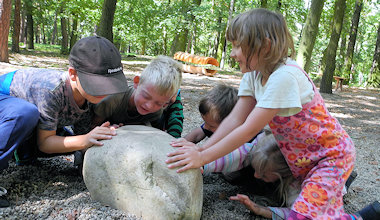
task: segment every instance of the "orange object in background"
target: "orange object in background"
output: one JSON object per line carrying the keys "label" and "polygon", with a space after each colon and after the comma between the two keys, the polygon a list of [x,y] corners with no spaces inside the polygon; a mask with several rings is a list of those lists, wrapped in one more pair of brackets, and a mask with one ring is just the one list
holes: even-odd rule
{"label": "orange object in background", "polygon": [[[191,54],[184,52],[176,52],[173,57],[174,59],[190,63],[202,65],[213,65],[217,67],[219,67],[219,63],[215,58],[209,57],[205,57]],[[213,70],[202,67],[189,65],[188,64],[184,64],[184,71],[187,72],[197,74],[202,74],[210,76],[214,75],[217,71],[218,70]]]}

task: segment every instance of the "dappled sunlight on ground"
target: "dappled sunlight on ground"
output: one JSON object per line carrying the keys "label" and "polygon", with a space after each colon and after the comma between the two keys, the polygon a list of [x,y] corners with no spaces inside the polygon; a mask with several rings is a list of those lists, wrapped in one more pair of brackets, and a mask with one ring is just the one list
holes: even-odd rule
{"label": "dappled sunlight on ground", "polygon": [[353,118],[353,116],[348,114],[336,113],[331,113],[331,115],[337,118]]}

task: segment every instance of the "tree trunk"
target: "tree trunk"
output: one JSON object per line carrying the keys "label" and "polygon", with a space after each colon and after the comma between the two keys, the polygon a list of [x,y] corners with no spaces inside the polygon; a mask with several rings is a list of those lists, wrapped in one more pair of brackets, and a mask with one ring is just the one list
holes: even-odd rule
{"label": "tree trunk", "polygon": [[359,21],[363,3],[363,0],[357,0],[355,4],[355,10],[352,19],[351,25],[349,42],[348,44],[344,68],[344,77],[348,76],[351,81],[353,77],[352,67],[353,63],[353,54],[355,46],[358,28]]}
{"label": "tree trunk", "polygon": [[141,42],[141,48],[140,55],[144,55],[145,54],[146,46],[146,37],[142,37]]}
{"label": "tree trunk", "polygon": [[318,28],[323,7],[325,0],[312,0],[310,8],[306,20],[306,24],[303,29],[300,44],[297,55],[297,63],[307,72],[309,72],[311,63],[311,57],[315,42],[318,32]]}
{"label": "tree trunk", "polygon": [[222,16],[219,16],[218,19],[218,29],[214,43],[213,49],[212,56],[213,57],[216,59],[217,59],[219,46],[220,43],[221,29]]}
{"label": "tree trunk", "polygon": [[343,19],[346,5],[346,0],[337,0],[335,4],[334,19],[332,31],[329,43],[327,47],[326,53],[324,54],[324,58],[325,64],[323,65],[324,69],[320,85],[320,92],[325,93],[332,93],[332,81],[335,69],[336,53],[341,32],[342,28]]}
{"label": "tree trunk", "polygon": [[14,0],[14,6],[15,4],[14,13],[13,31],[12,36],[12,51],[18,53],[19,53],[20,49],[19,45],[20,39],[20,18],[21,0]]}
{"label": "tree trunk", "polygon": [[47,44],[46,37],[45,29],[45,25],[43,23],[42,25],[42,34],[43,44]]}
{"label": "tree trunk", "polygon": [[40,27],[38,24],[35,29],[34,27],[35,33],[34,32],[35,38],[35,43],[40,43],[40,37],[39,33],[40,31],[39,32]]}
{"label": "tree trunk", "polygon": [[344,64],[344,58],[345,56],[346,50],[347,34],[348,30],[347,32],[345,25],[346,22],[346,18],[344,18],[343,23],[343,25],[340,39],[339,54],[338,56],[343,62],[339,62],[337,65],[336,70],[338,73],[342,73],[342,68]]}
{"label": "tree trunk", "polygon": [[282,7],[282,3],[281,0],[278,0],[277,3],[277,5],[276,10],[279,11],[280,11],[281,7]]}
{"label": "tree trunk", "polygon": [[185,0],[181,0],[182,8],[181,12],[182,12],[186,20],[184,21],[179,20],[178,23],[180,23],[176,26],[178,27],[177,33],[174,37],[170,50],[170,55],[173,56],[175,52],[180,51],[186,51],[191,50],[191,46],[192,40],[189,36],[189,32],[188,24],[194,25],[193,24],[194,19],[195,21],[195,17],[194,15],[188,16],[188,14],[191,14],[192,8],[193,10],[192,6],[201,4],[201,0],[194,0],[190,3]]}
{"label": "tree trunk", "polygon": [[372,65],[370,71],[370,73],[368,77],[368,82],[367,80],[366,86],[372,86],[378,88],[380,88],[380,46],[380,25],[379,25],[377,33],[377,37],[376,46],[374,53]]}
{"label": "tree trunk", "polygon": [[102,11],[101,20],[100,18],[100,23],[97,30],[97,35],[102,36],[113,42],[113,34],[112,29],[113,27],[114,15],[116,7],[116,4],[117,0],[104,0]]}
{"label": "tree trunk", "polygon": [[61,44],[61,48],[60,53],[65,55],[69,53],[68,48],[68,36],[67,19],[65,16],[65,3],[64,0],[61,4],[60,8],[60,12],[61,20],[60,18],[61,26],[61,33],[62,37]]}
{"label": "tree trunk", "polygon": [[11,10],[12,3],[11,5],[11,0],[0,0],[0,62],[9,62],[8,43],[8,38],[10,22]]}
{"label": "tree trunk", "polygon": [[172,56],[178,51],[185,51],[186,49],[186,45],[188,33],[188,29],[184,29],[186,30],[181,31],[177,34],[175,36],[173,40],[170,52],[171,57]]}
{"label": "tree trunk", "polygon": [[167,31],[167,27],[165,24],[163,28],[163,33],[162,38],[163,36],[163,49],[162,47],[163,51],[163,54],[166,55],[167,55],[167,33],[166,29]]}
{"label": "tree trunk", "polygon": [[57,29],[57,18],[58,10],[57,10],[55,15],[53,29],[51,40],[51,45],[53,45],[56,43],[55,39],[56,41]]}
{"label": "tree trunk", "polygon": [[70,39],[70,52],[71,50],[71,49],[74,45],[76,43],[78,36],[77,32],[78,24],[78,20],[76,16],[72,16],[74,17],[73,20],[72,29]]}
{"label": "tree trunk", "polygon": [[[221,59],[220,64],[220,68],[223,69],[224,69],[225,56],[226,56],[227,41],[225,37],[224,39],[223,44],[223,50]],[[227,33],[227,29],[228,31],[229,24],[232,18],[232,14],[234,10],[234,0],[231,0],[230,3],[229,11],[229,15],[225,31],[225,33]]]}
{"label": "tree trunk", "polygon": [[192,38],[191,45],[191,54],[194,54],[195,53],[196,43],[196,37],[197,29],[196,31],[197,25],[195,21],[193,24],[193,29],[192,36],[191,40]]}
{"label": "tree trunk", "polygon": [[29,0],[25,2],[27,22],[27,48],[30,49],[34,49],[34,39],[33,14],[33,9],[32,2]]}
{"label": "tree trunk", "polygon": [[25,47],[26,43],[26,29],[25,14],[25,9],[22,9],[21,12],[21,29],[20,38],[20,42],[23,42]]}
{"label": "tree trunk", "polygon": [[[170,50],[170,56],[172,56],[178,51],[186,51],[186,47],[188,39],[188,35],[189,31],[186,23],[188,22],[186,21],[178,20],[177,31],[176,29],[177,34],[175,34]],[[190,7],[186,0],[182,0],[181,3],[182,4],[181,7],[182,8],[181,12],[184,16],[186,20],[187,14],[188,12],[189,14],[190,8]]]}
{"label": "tree trunk", "polygon": [[[61,49],[60,53],[63,54],[68,54],[68,41],[67,24],[67,18],[63,17],[61,17],[61,28],[62,38],[61,45]],[[64,15],[64,13],[61,13],[61,15]]]}

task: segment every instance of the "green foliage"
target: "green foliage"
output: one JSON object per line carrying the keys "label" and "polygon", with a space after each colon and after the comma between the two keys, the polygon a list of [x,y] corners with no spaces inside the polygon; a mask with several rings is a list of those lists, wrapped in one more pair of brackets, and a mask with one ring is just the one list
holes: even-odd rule
{"label": "green foliage", "polygon": [[[196,0],[118,0],[116,8],[113,27],[114,37],[114,42],[123,53],[144,54],[149,55],[170,54],[170,49],[176,36],[186,35],[186,48],[191,49],[193,31],[196,26],[194,53],[200,55],[210,56],[215,49],[215,42],[219,39],[217,58],[220,60],[229,10],[230,0],[202,0],[199,6]],[[69,36],[72,29],[73,19],[78,18],[78,39],[93,34],[99,21],[104,0],[53,0],[49,1],[33,0],[31,6],[26,6],[23,0],[23,8],[32,7],[34,12],[33,16],[36,35],[41,36],[40,42],[51,43],[55,18],[57,18],[58,40],[54,43],[59,45],[61,37],[60,28],[60,18],[64,17],[69,19],[68,30]],[[369,71],[372,63],[380,17],[379,8],[377,0],[364,1],[353,59],[355,73],[351,82],[355,85],[361,85],[368,80]],[[297,48],[311,1],[295,0],[268,0],[268,9],[278,11],[284,15]],[[312,56],[312,63],[310,72],[318,72],[321,60],[330,38],[335,0],[326,0],[320,22],[318,34]],[[233,16],[261,5],[261,0],[235,0]],[[355,0],[347,0],[347,8],[345,14],[345,21],[341,37],[346,39],[346,45],[348,41],[348,37]],[[340,47],[337,53],[337,70],[343,65],[345,57],[345,45],[340,43]],[[230,58],[231,44],[227,43],[226,64],[227,68],[238,68],[238,64]],[[40,43],[35,45],[40,48]],[[342,74],[337,71],[336,75]]]}

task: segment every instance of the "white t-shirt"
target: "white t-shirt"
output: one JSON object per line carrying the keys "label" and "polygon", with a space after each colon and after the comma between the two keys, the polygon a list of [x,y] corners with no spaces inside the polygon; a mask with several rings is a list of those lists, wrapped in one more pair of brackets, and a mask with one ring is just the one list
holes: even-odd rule
{"label": "white t-shirt", "polygon": [[[251,96],[256,99],[257,102],[256,107],[271,108],[281,109],[278,115],[283,117],[294,115],[301,111],[303,105],[311,101],[314,96],[313,86],[305,74],[299,68],[292,66],[281,64],[275,70],[269,77],[265,85],[261,85],[262,74],[256,71],[245,73],[240,83],[238,96]],[[298,65],[293,59],[287,59],[285,64]]]}

